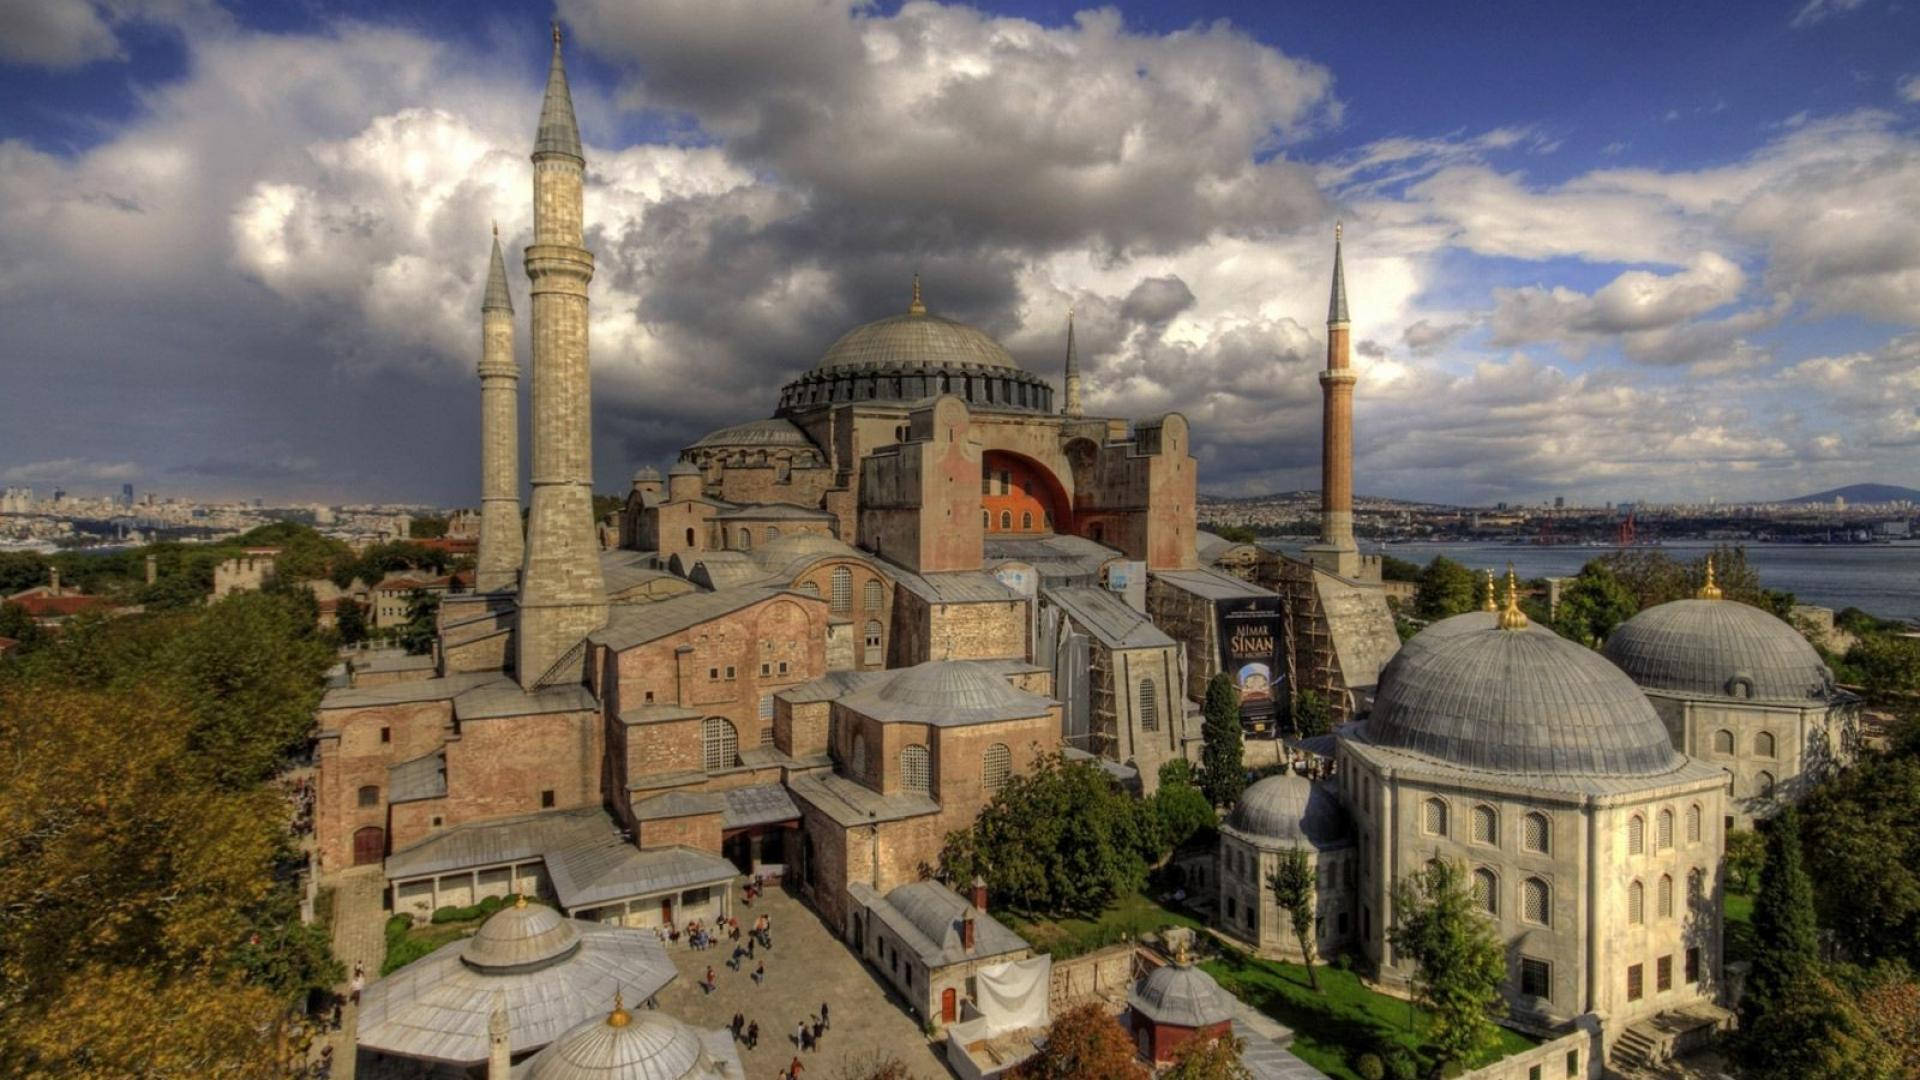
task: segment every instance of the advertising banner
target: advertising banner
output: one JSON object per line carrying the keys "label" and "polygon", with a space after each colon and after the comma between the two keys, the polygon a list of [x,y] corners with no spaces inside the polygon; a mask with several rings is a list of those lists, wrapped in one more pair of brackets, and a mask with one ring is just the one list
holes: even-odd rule
{"label": "advertising banner", "polygon": [[1279,596],[1217,600],[1221,669],[1231,677],[1240,695],[1242,722],[1248,732],[1271,736],[1279,715],[1278,698],[1284,691],[1284,670],[1279,653],[1281,639]]}

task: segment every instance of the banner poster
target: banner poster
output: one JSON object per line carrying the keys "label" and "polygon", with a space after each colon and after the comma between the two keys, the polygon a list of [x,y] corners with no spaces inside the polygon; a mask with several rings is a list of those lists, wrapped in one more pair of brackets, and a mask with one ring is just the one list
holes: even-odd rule
{"label": "banner poster", "polygon": [[1242,724],[1250,734],[1272,735],[1279,713],[1277,700],[1284,691],[1284,669],[1278,652],[1281,640],[1279,596],[1217,600],[1222,670],[1231,677],[1240,695]]}

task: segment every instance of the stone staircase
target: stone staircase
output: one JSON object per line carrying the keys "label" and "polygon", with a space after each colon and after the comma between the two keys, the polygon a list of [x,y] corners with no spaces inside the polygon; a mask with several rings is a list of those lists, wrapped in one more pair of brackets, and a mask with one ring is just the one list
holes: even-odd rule
{"label": "stone staircase", "polygon": [[1608,1055],[1609,1071],[1627,1073],[1659,1066],[1710,1041],[1715,1032],[1731,1028],[1735,1016],[1727,1010],[1710,1004],[1696,1004],[1686,1008],[1664,1012],[1628,1025],[1614,1041]]}

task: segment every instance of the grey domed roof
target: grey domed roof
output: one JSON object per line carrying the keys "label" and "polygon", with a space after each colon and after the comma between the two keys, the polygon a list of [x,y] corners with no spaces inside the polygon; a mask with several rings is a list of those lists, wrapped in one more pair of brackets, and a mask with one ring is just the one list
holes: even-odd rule
{"label": "grey domed roof", "polygon": [[1017,364],[1003,347],[982,330],[941,316],[908,312],[863,324],[844,334],[829,347],[815,366],[814,371],[870,366],[888,369],[939,369],[967,367],[1018,368]]}
{"label": "grey domed roof", "polygon": [[1318,849],[1337,847],[1350,842],[1348,819],[1335,794],[1324,786],[1289,771],[1260,779],[1244,791],[1230,818],[1229,826],[1255,840],[1283,844],[1307,843]]}
{"label": "grey domed roof", "polygon": [[1545,630],[1462,629],[1446,631],[1438,641],[1420,642],[1427,632],[1417,635],[1382,671],[1375,703],[1363,729],[1366,741],[1410,751],[1447,763],[1480,770],[1595,775],[1645,775],[1667,772],[1683,763],[1664,726],[1639,687],[1598,654]]}
{"label": "grey domed roof", "polygon": [[691,462],[685,461],[679,461],[670,466],[668,470],[668,476],[700,475],[701,471],[699,467]]}
{"label": "grey domed roof", "polygon": [[1618,626],[1607,639],[1602,652],[1640,686],[1690,695],[1737,698],[1736,682],[1744,682],[1752,699],[1799,703],[1830,698],[1835,693],[1831,673],[1812,646],[1791,626],[1766,611],[1739,602],[1716,599],[1683,599],[1649,608]]}
{"label": "grey domed roof", "polygon": [[1209,974],[1189,964],[1176,961],[1158,968],[1141,981],[1129,995],[1129,1005],[1137,1012],[1156,1022],[1197,1028],[1232,1020],[1234,1012],[1233,1000]]}
{"label": "grey domed roof", "polygon": [[656,467],[649,465],[641,467],[634,472],[632,479],[636,482],[642,482],[657,481],[661,479],[661,475]]}
{"label": "grey domed roof", "polygon": [[473,937],[467,939],[462,956],[467,965],[484,970],[525,969],[564,958],[579,948],[580,936],[572,922],[547,905],[522,902],[501,909],[487,919]]}
{"label": "grey domed roof", "polygon": [[800,429],[788,420],[776,417],[747,422],[711,432],[690,445],[688,449],[707,447],[779,447],[812,448],[812,443]]}
{"label": "grey domed roof", "polygon": [[946,727],[1039,716],[1054,704],[1051,699],[1015,688],[1004,676],[974,661],[929,661],[912,667],[884,673],[885,677],[863,685],[840,699],[846,708],[882,721],[913,722]]}
{"label": "grey domed roof", "polygon": [[643,1010],[632,1013],[617,1008],[612,1014],[586,1019],[529,1060],[525,1075],[532,1080],[689,1080],[727,1075],[713,1061],[700,1034],[684,1022],[657,1011]]}

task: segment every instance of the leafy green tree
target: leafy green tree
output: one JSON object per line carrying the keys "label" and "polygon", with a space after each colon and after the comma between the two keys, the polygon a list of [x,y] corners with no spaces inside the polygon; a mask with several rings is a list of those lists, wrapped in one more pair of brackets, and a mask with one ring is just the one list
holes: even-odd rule
{"label": "leafy green tree", "polygon": [[431,652],[437,635],[437,613],[440,601],[438,596],[423,589],[416,589],[409,595],[408,620],[399,628],[398,640],[407,653],[414,655],[424,655]]}
{"label": "leafy green tree", "polygon": [[28,610],[19,604],[0,602],[0,637],[11,638],[20,643],[18,647],[23,653],[36,649],[46,639],[46,632],[37,622]]}
{"label": "leafy green tree", "polygon": [[1638,610],[1694,595],[1699,585],[1698,575],[1661,550],[1644,548],[1632,548],[1603,555],[1599,560],[1635,598]]}
{"label": "leafy green tree", "polygon": [[1920,641],[1879,633],[1862,636],[1846,653],[1846,664],[1857,674],[1868,694],[1876,698],[1920,692]]}
{"label": "leafy green tree", "polygon": [[1217,526],[1213,531],[1221,538],[1231,543],[1245,543],[1250,544],[1256,542],[1258,535],[1252,528],[1242,525]]}
{"label": "leafy green tree", "polygon": [[1618,580],[1604,561],[1594,560],[1587,563],[1576,577],[1562,592],[1558,611],[1553,621],[1553,627],[1562,636],[1592,648],[1600,647],[1614,628],[1638,612],[1635,596]]}
{"label": "leafy green tree", "polygon": [[1218,820],[1214,805],[1195,784],[1191,764],[1184,758],[1175,758],[1162,764],[1158,774],[1159,784],[1151,801],[1151,808],[1157,820],[1160,841],[1167,851],[1175,850],[1199,833],[1216,828]]}
{"label": "leafy green tree", "polygon": [[1785,1001],[1790,990],[1805,983],[1818,971],[1818,933],[1812,886],[1803,867],[1798,812],[1790,806],[1770,821],[1766,830],[1767,853],[1753,912],[1755,953],[1740,1006],[1741,1029],[1749,1034],[1772,1024],[1771,1009]]}
{"label": "leafy green tree", "polygon": [[1382,555],[1382,579],[1390,581],[1419,582],[1422,568],[1417,563],[1387,555]]}
{"label": "leafy green tree", "polygon": [[1176,1050],[1172,1066],[1160,1076],[1160,1080],[1252,1080],[1252,1074],[1243,1063],[1244,1041],[1230,1032],[1215,1038],[1207,1039],[1194,1038],[1183,1044]]}
{"label": "leafy green tree", "polygon": [[941,857],[945,879],[966,882],[977,876],[986,879],[999,901],[1017,912],[1046,916],[1098,913],[1117,896],[1139,889],[1145,880],[1149,857],[1160,842],[1156,830],[1149,830],[1150,815],[1104,771],[1087,761],[1068,762],[1056,754],[1043,756],[1030,771],[1012,777],[969,828],[947,834]]}
{"label": "leafy green tree", "polygon": [[1751,892],[1766,861],[1767,845],[1765,838],[1755,831],[1735,829],[1727,833],[1724,860],[1730,887],[1741,893]]}
{"label": "leafy green tree", "polygon": [[1808,877],[1813,881],[1821,924],[1831,931],[1844,954],[1863,965],[1896,958],[1920,968],[1920,827],[1920,759],[1868,757],[1816,786],[1800,810],[1799,819]]}
{"label": "leafy green tree", "polygon": [[336,631],[343,645],[354,645],[366,640],[368,636],[367,606],[361,604],[350,596],[342,595],[338,600],[336,606]]}
{"label": "leafy green tree", "polygon": [[1781,985],[1770,997],[1764,1024],[1753,1028],[1743,1026],[1748,1004],[1742,1000],[1743,1025],[1735,1042],[1742,1076],[1756,1080],[1901,1080],[1912,1075],[1848,991],[1816,967],[1789,984]]}
{"label": "leafy green tree", "polygon": [[1397,952],[1415,961],[1413,985],[1418,1001],[1433,1013],[1428,1036],[1442,1067],[1465,1060],[1492,1044],[1497,1037],[1497,1021],[1507,1011],[1499,989],[1506,976],[1505,954],[1492,926],[1477,908],[1463,865],[1449,860],[1437,860],[1394,887],[1397,921],[1388,936]]}
{"label": "leafy green tree", "polygon": [[1466,612],[1474,608],[1476,601],[1473,575],[1465,566],[1444,556],[1435,556],[1421,573],[1414,606],[1416,614],[1423,619],[1435,620]]}
{"label": "leafy green tree", "polygon": [[180,572],[157,577],[153,584],[144,586],[136,594],[140,603],[149,610],[163,611],[184,609],[202,604],[209,598],[211,590],[211,580],[203,587],[192,573]]}
{"label": "leafy green tree", "polygon": [[1280,852],[1276,869],[1267,875],[1266,884],[1277,905],[1288,913],[1291,926],[1301,951],[1311,987],[1316,993],[1320,991],[1314,959],[1315,950],[1311,940],[1314,928],[1315,908],[1315,873],[1304,851],[1296,846]]}
{"label": "leafy green tree", "polygon": [[0,552],[0,598],[48,582],[50,562],[44,556],[31,552]]}
{"label": "leafy green tree", "polygon": [[1226,806],[1236,801],[1245,784],[1244,751],[1239,694],[1230,677],[1219,671],[1208,683],[1203,704],[1203,741],[1200,786],[1215,806]]}
{"label": "leafy green tree", "polygon": [[1292,717],[1295,734],[1303,738],[1312,737],[1329,733],[1332,727],[1332,712],[1326,698],[1312,690],[1303,689],[1298,692],[1292,704]]}
{"label": "leafy green tree", "polygon": [[448,517],[439,515],[414,517],[410,519],[408,533],[409,539],[439,539],[446,535],[448,527]]}

